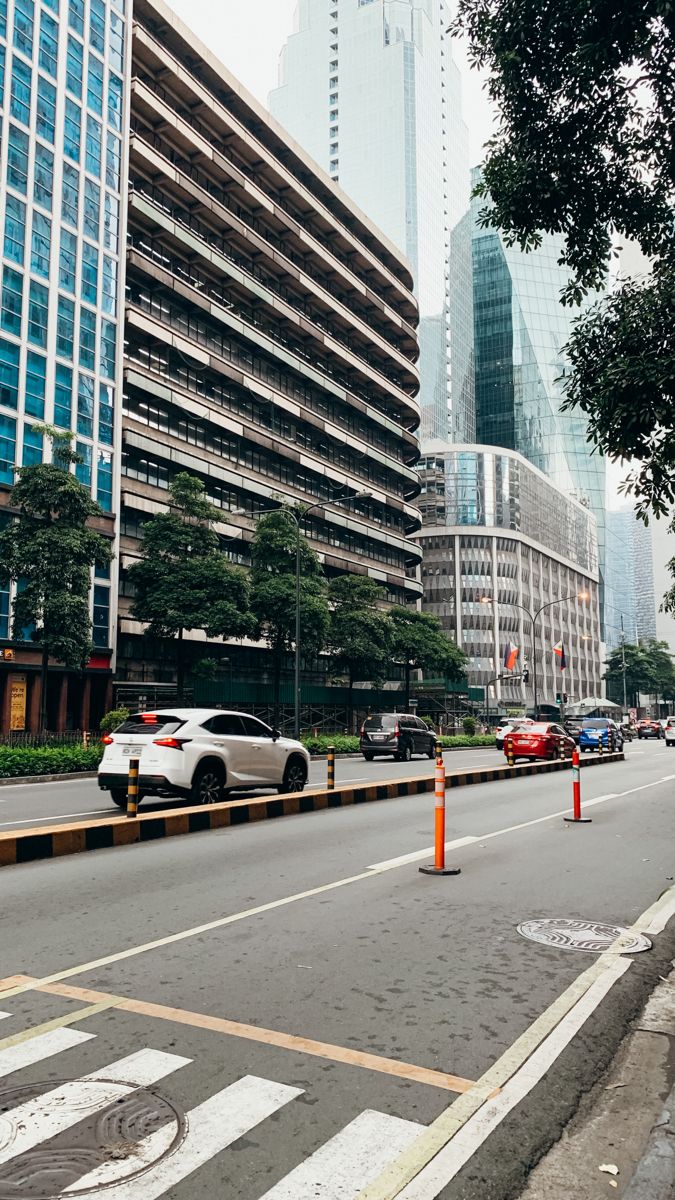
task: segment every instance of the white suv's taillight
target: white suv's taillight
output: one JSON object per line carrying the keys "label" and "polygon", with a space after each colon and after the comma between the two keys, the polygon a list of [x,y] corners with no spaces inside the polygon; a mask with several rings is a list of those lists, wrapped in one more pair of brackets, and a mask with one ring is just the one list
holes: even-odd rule
{"label": "white suv's taillight", "polygon": [[182,751],[184,745],[188,743],[191,739],[184,738],[166,737],[167,738],[155,739],[153,740],[153,744],[166,748],[176,749]]}

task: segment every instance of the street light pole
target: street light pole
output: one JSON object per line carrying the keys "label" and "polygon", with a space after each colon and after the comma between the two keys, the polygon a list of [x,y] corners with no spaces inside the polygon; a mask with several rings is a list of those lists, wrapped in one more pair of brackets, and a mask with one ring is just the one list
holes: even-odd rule
{"label": "street light pole", "polygon": [[625,644],[624,623],[623,612],[621,615],[621,642],[622,664],[623,690],[623,703],[624,715],[626,714],[627,706],[626,675]]}

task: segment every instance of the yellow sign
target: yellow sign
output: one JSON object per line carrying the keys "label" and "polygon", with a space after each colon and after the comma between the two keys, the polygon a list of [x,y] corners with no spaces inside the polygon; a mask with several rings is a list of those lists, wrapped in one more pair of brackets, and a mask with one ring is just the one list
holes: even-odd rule
{"label": "yellow sign", "polygon": [[4,648],[2,652],[2,658],[5,660],[14,660],[14,653],[13,649],[9,648]]}
{"label": "yellow sign", "polygon": [[10,731],[16,731],[25,730],[26,721],[27,681],[25,675],[14,674],[10,678],[11,693],[10,698]]}

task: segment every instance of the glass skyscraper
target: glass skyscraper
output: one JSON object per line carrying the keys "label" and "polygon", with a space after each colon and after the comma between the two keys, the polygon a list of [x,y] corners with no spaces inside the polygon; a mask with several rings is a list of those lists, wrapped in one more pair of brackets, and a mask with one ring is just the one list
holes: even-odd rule
{"label": "glass skyscraper", "polygon": [[460,82],[447,31],[449,13],[443,0],[299,0],[295,31],[282,50],[279,87],[270,94],[270,111],[406,256],[412,267],[420,314],[422,436],[466,441],[474,438],[473,397],[468,138],[461,114]]}
{"label": "glass skyscraper", "polygon": [[[569,275],[559,262],[562,245],[558,236],[543,234],[541,248],[528,254],[506,244],[497,229],[480,227],[477,216],[486,201],[475,198],[472,203],[476,406],[476,434],[478,442],[506,447],[520,452],[550,478],[558,488],[590,508],[597,520],[603,623],[604,628],[606,557],[605,462],[598,454],[591,454],[583,416],[561,412],[565,360],[562,351],[571,334],[572,322],[578,311],[561,305],[559,297]],[[473,172],[473,183],[479,181],[479,171]]]}
{"label": "glass skyscraper", "polygon": [[[2,260],[0,330],[0,484],[12,485],[15,465],[40,463],[47,450],[35,425],[43,421],[75,434],[75,446],[82,460],[75,471],[106,513],[112,513],[117,465],[115,455],[119,425],[116,400],[121,376],[123,243],[120,239],[123,199],[127,40],[125,0],[0,0],[0,219]],[[94,670],[111,668],[116,587],[106,576],[92,581]],[[87,703],[91,686],[76,700],[76,681],[63,676],[58,683],[59,695],[50,698],[52,728],[86,719],[77,707]],[[37,684],[28,643],[14,652],[27,699],[25,721],[37,703]],[[4,594],[0,611],[0,639],[9,637],[10,594]],[[112,514],[107,532],[114,533]]]}

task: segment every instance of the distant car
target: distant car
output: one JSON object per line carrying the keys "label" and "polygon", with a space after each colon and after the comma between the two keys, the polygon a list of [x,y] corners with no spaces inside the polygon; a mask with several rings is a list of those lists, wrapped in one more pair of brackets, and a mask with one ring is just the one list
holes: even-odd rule
{"label": "distant car", "polygon": [[[507,740],[512,740],[514,759],[553,759],[561,756],[561,748],[565,757],[570,756],[575,747],[574,739],[567,734],[563,727],[553,722],[533,722],[526,727],[517,729],[507,736]],[[505,744],[505,753],[508,754],[508,748]]]}
{"label": "distant car", "polygon": [[624,741],[623,733],[613,720],[606,718],[587,718],[583,720],[579,738],[579,751],[597,751],[600,744],[609,749],[623,750]]}
{"label": "distant car", "polygon": [[534,721],[529,718],[514,718],[508,721],[500,723],[496,730],[495,741],[497,749],[503,749],[505,737],[510,733],[519,728],[524,728],[533,725]]}
{"label": "distant car", "polygon": [[584,720],[582,717],[568,717],[564,719],[563,724],[565,730],[568,734],[578,745],[581,730]]}
{"label": "distant car", "polygon": [[218,803],[229,790],[276,787],[280,793],[303,791],[309,773],[309,754],[300,742],[285,737],[256,718],[243,713],[211,709],[172,709],[132,714],[112,733],[103,737],[104,751],[98,774],[99,788],[109,791],[114,803],[123,808],[126,800],[129,759],[139,758],[139,795],[187,797],[194,804]]}
{"label": "distant car", "polygon": [[666,722],[664,733],[665,741],[666,745],[675,747],[675,717],[669,717]]}
{"label": "distant car", "polygon": [[375,757],[392,756],[399,761],[410,761],[416,753],[431,759],[435,756],[436,736],[420,718],[408,714],[392,713],[371,714],[364,720],[360,733],[360,748],[365,761],[372,761]]}
{"label": "distant car", "polygon": [[642,719],[637,723],[638,739],[651,738],[649,737],[661,738],[665,735],[660,722],[655,719]]}

